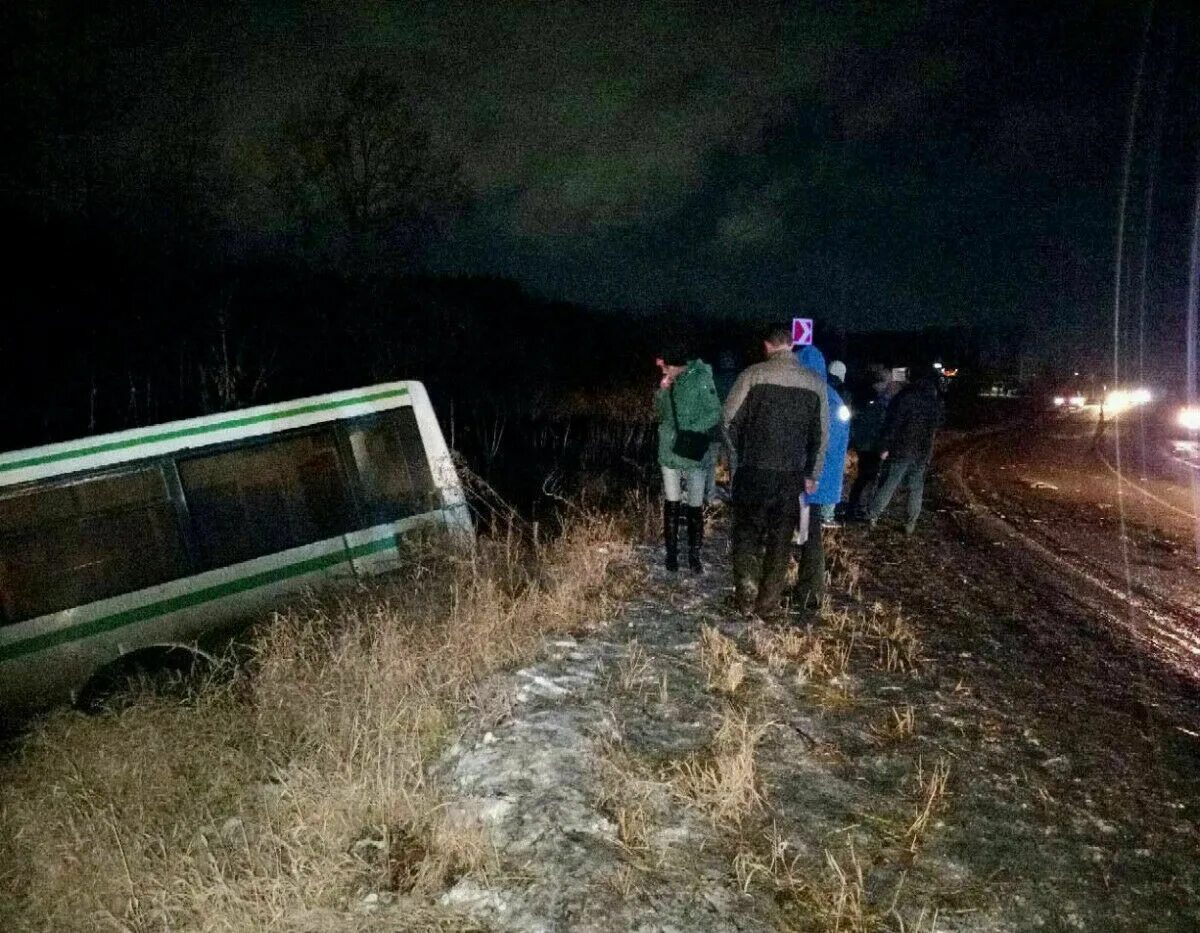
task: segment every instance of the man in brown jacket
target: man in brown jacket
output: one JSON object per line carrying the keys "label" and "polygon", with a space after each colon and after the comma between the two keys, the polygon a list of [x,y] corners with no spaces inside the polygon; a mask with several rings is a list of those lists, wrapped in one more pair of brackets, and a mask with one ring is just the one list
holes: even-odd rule
{"label": "man in brown jacket", "polygon": [[739,607],[767,619],[779,616],[791,537],[798,523],[801,494],[814,492],[824,462],[829,416],[825,383],[812,371],[801,366],[792,352],[790,327],[774,327],[764,339],[765,361],[748,368],[737,379],[724,406],[723,420],[734,464],[732,544],[736,593]]}

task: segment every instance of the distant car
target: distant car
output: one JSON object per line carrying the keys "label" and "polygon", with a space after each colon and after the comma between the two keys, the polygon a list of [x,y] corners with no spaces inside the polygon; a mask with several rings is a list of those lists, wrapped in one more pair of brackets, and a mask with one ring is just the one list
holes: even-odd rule
{"label": "distant car", "polygon": [[1115,411],[1126,426],[1126,437],[1135,448],[1141,445],[1160,452],[1178,466],[1193,469],[1200,465],[1200,404],[1192,404],[1180,393],[1163,393],[1154,396],[1149,402],[1139,404],[1137,400],[1123,408],[1117,407]]}
{"label": "distant car", "polygon": [[1164,407],[1162,419],[1165,423],[1165,433],[1168,446],[1172,455],[1185,459],[1189,462],[1200,460],[1200,404],[1190,403],[1185,399],[1181,398]]}
{"label": "distant car", "polygon": [[1052,404],[1055,408],[1060,410],[1077,411],[1083,408],[1087,404],[1088,400],[1086,395],[1074,389],[1068,388],[1060,394],[1056,394],[1052,399]]}
{"label": "distant car", "polygon": [[1200,405],[1185,405],[1179,407],[1175,415],[1175,432],[1195,442],[1200,430]]}

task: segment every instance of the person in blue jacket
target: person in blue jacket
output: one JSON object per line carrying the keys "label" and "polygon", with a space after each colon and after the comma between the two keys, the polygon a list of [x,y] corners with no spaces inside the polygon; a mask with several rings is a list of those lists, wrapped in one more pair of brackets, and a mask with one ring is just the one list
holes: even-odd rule
{"label": "person in blue jacket", "polygon": [[850,410],[836,390],[828,382],[825,356],[814,346],[803,346],[794,351],[801,365],[815,372],[826,385],[829,416],[829,439],[816,491],[806,496],[806,500],[819,514],[819,520],[810,520],[808,538],[801,548],[796,597],[802,610],[816,609],[823,594],[824,572],[824,559],[822,539],[822,526],[835,526],[835,508],[842,498],[843,478],[850,433]]}

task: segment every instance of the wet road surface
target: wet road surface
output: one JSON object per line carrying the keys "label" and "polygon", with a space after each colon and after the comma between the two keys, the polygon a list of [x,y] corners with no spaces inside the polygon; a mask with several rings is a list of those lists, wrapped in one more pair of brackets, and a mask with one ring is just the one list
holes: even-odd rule
{"label": "wet road surface", "polygon": [[[1045,879],[1050,890],[1075,894],[1099,910],[1083,928],[1120,930],[1195,929],[1197,894],[1192,866],[1200,859],[1200,631],[1195,610],[1200,587],[1189,521],[1148,498],[1136,503],[1125,489],[1123,522],[1115,478],[1091,446],[1093,422],[1065,417],[950,442],[935,461],[929,511],[912,539],[899,532],[899,504],[874,533],[853,525],[843,533],[864,562],[867,589],[931,621],[924,635],[928,654],[945,683],[973,685],[978,708],[972,717],[1004,737],[1005,756],[1018,771],[1020,737],[1035,735],[1050,767],[1042,767],[1046,840],[1082,819],[1098,823],[1069,837],[1083,851],[1102,850],[1091,878],[1076,865]],[[960,813],[984,812],[995,803],[996,791],[963,787]],[[1021,844],[1031,871],[1045,848]],[[982,834],[976,842],[982,859],[997,846]],[[1151,476],[1146,486],[1158,494],[1168,480]],[[998,879],[1014,869],[997,860]]]}
{"label": "wet road surface", "polygon": [[[1022,549],[1040,564],[1041,575],[1060,584],[1137,653],[1190,677],[1200,676],[1200,574],[1194,546],[1195,521],[1188,507],[1192,492],[1160,446],[1137,447],[1133,422],[1124,426],[1123,437],[1110,430],[1102,444],[1094,444],[1094,418],[1078,415],[1036,421],[951,446],[940,459],[949,490],[985,528],[1010,547]],[[1123,440],[1123,456],[1118,456],[1117,439]],[[1117,473],[1116,461],[1127,466]]]}

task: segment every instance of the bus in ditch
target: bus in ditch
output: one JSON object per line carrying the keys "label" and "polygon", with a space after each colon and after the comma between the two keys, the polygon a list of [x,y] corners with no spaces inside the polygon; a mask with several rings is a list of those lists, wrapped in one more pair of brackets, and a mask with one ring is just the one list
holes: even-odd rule
{"label": "bus in ditch", "polygon": [[0,454],[0,714],[8,716],[74,698],[123,665],[164,652],[189,653],[254,616],[290,592],[342,578],[372,575],[397,567],[405,534],[435,526],[469,538],[474,534],[463,489],[424,387],[417,381],[387,383]]}

